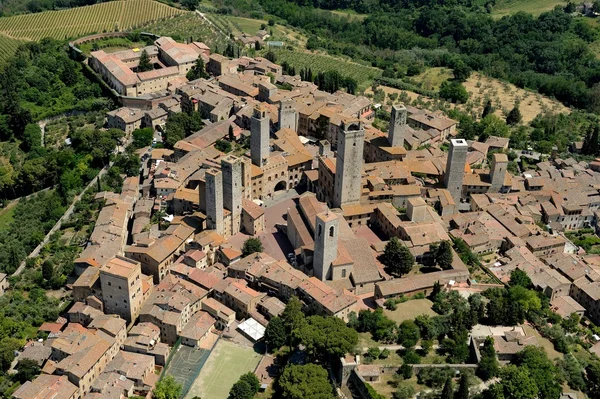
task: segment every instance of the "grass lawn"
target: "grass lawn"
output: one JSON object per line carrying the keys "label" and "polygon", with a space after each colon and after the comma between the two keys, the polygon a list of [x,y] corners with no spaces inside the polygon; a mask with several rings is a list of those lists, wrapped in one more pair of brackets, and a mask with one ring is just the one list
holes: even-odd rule
{"label": "grass lawn", "polygon": [[[389,373],[385,374],[382,374],[378,382],[368,382],[378,393],[383,395],[387,398],[392,398],[393,393],[398,389],[393,387],[388,383],[393,380],[393,373]],[[401,385],[408,385],[413,386],[415,392],[420,392],[429,388],[418,384],[416,376],[414,376],[409,379],[402,382]]]}
{"label": "grass lawn", "polygon": [[453,77],[453,73],[451,69],[440,67],[426,69],[423,73],[412,77],[411,79],[422,84],[422,88],[428,90],[432,90],[437,91],[443,82]]}
{"label": "grass lawn", "polygon": [[259,30],[262,24],[267,24],[267,21],[240,17],[227,16],[226,18],[231,21],[238,31],[248,34],[253,35]]}
{"label": "grass lawn", "polygon": [[494,8],[491,15],[496,18],[500,18],[507,15],[511,15],[521,11],[536,15],[552,10],[557,5],[565,6],[567,2],[558,0],[501,0]]}
{"label": "grass lawn", "polygon": [[344,17],[349,17],[351,21],[352,20],[364,20],[367,16],[367,14],[361,14],[356,12],[356,11],[349,9],[343,9],[341,10],[332,10],[331,12],[334,14]]}
{"label": "grass lawn", "polygon": [[527,335],[534,335],[537,339],[541,346],[545,349],[547,353],[549,358],[554,360],[558,358],[563,359],[564,355],[554,349],[554,346],[551,341],[546,338],[542,337],[539,332],[530,326],[525,324],[523,327],[524,330]]}
{"label": "grass lawn", "polygon": [[186,397],[188,399],[198,396],[203,398],[220,399],[226,399],[232,386],[239,378],[243,374],[250,371],[254,371],[260,360],[261,355],[255,353],[252,348],[243,347],[231,342],[223,340],[219,340],[202,369],[198,377],[194,382]]}
{"label": "grass lawn", "polygon": [[0,211],[0,230],[7,230],[10,224],[13,220],[15,208],[18,202],[19,201],[12,201],[6,205],[6,207],[1,210]]}
{"label": "grass lawn", "polygon": [[411,319],[411,320],[420,315],[425,314],[432,316],[437,315],[431,308],[433,303],[428,299],[415,299],[413,300],[409,300],[406,302],[398,304],[396,310],[392,311],[384,309],[384,313],[387,317],[396,322],[400,323],[405,320]]}

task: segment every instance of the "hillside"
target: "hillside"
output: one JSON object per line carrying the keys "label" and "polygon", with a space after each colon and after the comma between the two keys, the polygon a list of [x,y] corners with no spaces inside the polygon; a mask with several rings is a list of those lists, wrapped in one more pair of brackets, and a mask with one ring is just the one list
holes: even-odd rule
{"label": "hillside", "polygon": [[124,30],[141,26],[150,22],[165,19],[183,13],[183,11],[152,0],[126,0],[122,1],[114,1],[93,5],[58,11],[48,11],[0,18],[0,33],[15,39],[30,40],[39,40],[46,37],[57,39],[66,39],[73,38],[96,32]]}

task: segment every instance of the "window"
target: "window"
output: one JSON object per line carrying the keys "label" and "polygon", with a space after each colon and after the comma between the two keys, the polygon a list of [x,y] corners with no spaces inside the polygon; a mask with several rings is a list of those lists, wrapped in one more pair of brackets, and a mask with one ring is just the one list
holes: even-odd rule
{"label": "window", "polygon": [[322,225],[319,225],[318,234],[319,238],[322,234]]}
{"label": "window", "polygon": [[334,236],[334,228],[332,225],[329,230],[329,236],[332,237]]}

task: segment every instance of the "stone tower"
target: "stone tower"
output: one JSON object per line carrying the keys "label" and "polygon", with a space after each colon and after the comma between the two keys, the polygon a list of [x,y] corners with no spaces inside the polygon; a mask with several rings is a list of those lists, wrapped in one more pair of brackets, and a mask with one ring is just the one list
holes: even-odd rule
{"label": "stone tower", "polygon": [[206,221],[208,229],[215,229],[221,236],[224,232],[223,192],[223,179],[221,171],[213,168],[207,171],[205,176],[206,184],[206,214],[207,218]]}
{"label": "stone tower", "polygon": [[467,155],[468,143],[463,139],[451,139],[450,142],[449,151],[446,166],[444,181],[446,187],[454,199],[457,205],[459,204],[462,193],[462,185]]}
{"label": "stone tower", "polygon": [[251,172],[252,164],[251,160],[247,157],[240,157],[240,161],[242,165],[242,176],[243,194],[243,198],[250,200],[252,200],[252,191]]}
{"label": "stone tower", "polygon": [[363,164],[363,151],[365,135],[365,131],[362,122],[357,121],[349,123],[342,122],[338,140],[335,181],[333,204],[334,207],[340,207],[345,204],[359,202],[362,189],[361,181]]}
{"label": "stone tower", "polygon": [[391,146],[396,147],[402,147],[404,144],[405,137],[408,130],[407,119],[408,112],[405,106],[401,104],[392,105],[391,119],[389,127],[389,131],[388,140]]}
{"label": "stone tower", "polygon": [[328,140],[323,139],[325,140],[320,140],[318,143],[318,155],[327,158],[332,156],[331,150],[331,146]]}
{"label": "stone tower", "polygon": [[242,163],[240,159],[232,155],[230,155],[221,160],[221,165],[223,177],[223,207],[231,212],[231,234],[234,235],[240,231],[241,224],[242,202]]}
{"label": "stone tower", "polygon": [[259,105],[254,109],[251,121],[251,158],[254,165],[261,167],[268,163],[269,153],[269,119],[266,108],[260,105]]}
{"label": "stone tower", "polygon": [[500,153],[494,153],[493,156],[492,162],[490,170],[490,174],[491,186],[488,192],[493,193],[498,193],[504,185],[504,181],[506,176],[508,161],[507,155]]}
{"label": "stone tower", "polygon": [[313,269],[315,277],[323,281],[331,279],[331,265],[338,256],[338,246],[339,224],[338,216],[332,212],[328,211],[316,215],[315,239],[313,262]]}
{"label": "stone tower", "polygon": [[292,130],[297,131],[298,127],[298,114],[295,109],[293,100],[282,100],[280,104],[279,111],[279,129],[287,128]]}

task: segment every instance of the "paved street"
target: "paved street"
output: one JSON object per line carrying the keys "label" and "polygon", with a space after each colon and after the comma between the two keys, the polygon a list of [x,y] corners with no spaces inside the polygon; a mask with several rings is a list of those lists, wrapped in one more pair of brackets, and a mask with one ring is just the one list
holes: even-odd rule
{"label": "paved street", "polygon": [[[285,216],[288,208],[296,206],[294,200],[298,195],[295,190],[290,190],[276,195],[275,198],[265,201],[265,231],[255,236],[261,239],[263,244],[264,252],[276,259],[287,260],[287,254],[294,251],[285,234],[278,231],[275,227],[278,224],[286,224]],[[243,244],[250,236],[244,233],[238,233],[226,242],[241,248]]]}

